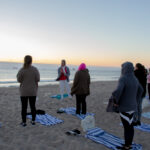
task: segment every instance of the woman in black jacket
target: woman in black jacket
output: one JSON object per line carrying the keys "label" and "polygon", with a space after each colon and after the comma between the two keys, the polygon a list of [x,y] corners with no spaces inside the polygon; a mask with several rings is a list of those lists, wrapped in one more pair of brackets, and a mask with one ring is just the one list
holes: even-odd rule
{"label": "woman in black jacket", "polygon": [[[78,71],[76,72],[73,84],[71,91],[71,95],[75,94],[76,96],[76,114],[81,114],[79,113],[86,114],[86,96],[90,94],[90,88],[89,90],[90,81],[90,77],[88,69],[86,69],[86,66],[83,62],[79,67]],[[82,105],[82,110],[81,108]]]}

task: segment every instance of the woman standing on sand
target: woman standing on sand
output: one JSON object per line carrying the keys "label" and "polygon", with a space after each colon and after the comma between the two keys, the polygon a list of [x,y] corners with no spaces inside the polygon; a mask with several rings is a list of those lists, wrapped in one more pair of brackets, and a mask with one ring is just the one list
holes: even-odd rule
{"label": "woman standing on sand", "polygon": [[[80,112],[82,113],[82,114],[86,114],[86,96],[90,94],[90,88],[89,90],[90,81],[90,77],[88,69],[86,69],[86,66],[83,62],[79,67],[77,73],[76,71],[75,77],[73,83],[73,85],[71,91],[71,95],[75,94],[76,96],[76,114],[80,114]],[[81,108],[82,105],[82,109]],[[81,111],[81,109],[82,111],[82,112]]]}
{"label": "woman standing on sand", "polygon": [[28,55],[24,57],[24,64],[22,68],[19,71],[17,75],[17,79],[20,84],[20,92],[22,108],[22,112],[21,113],[22,117],[22,121],[21,125],[24,126],[26,126],[26,116],[27,112],[28,100],[29,100],[32,116],[32,119],[31,124],[34,125],[35,125],[36,112],[36,108],[35,106],[37,93],[38,87],[38,83],[40,80],[40,75],[38,69],[36,67],[32,66],[32,57]]}
{"label": "woman standing on sand", "polygon": [[147,76],[147,80],[148,88],[149,99],[150,101],[150,70],[149,68],[149,72]]}
{"label": "woman standing on sand", "polygon": [[[146,79],[147,75],[145,67],[141,64],[139,63],[138,62],[135,66],[135,68],[134,73],[136,77],[141,85],[143,89],[143,92],[140,103],[139,104],[139,109],[138,113],[141,114],[142,112],[142,106],[143,98],[145,97],[146,93]],[[141,115],[138,115],[139,117],[137,124],[140,125],[141,125],[140,119],[141,121]]]}
{"label": "woman standing on sand", "polygon": [[122,64],[122,74],[119,80],[118,86],[117,88],[112,94],[114,98],[116,103],[115,105],[118,106],[121,120],[124,128],[124,132],[125,144],[121,147],[117,147],[118,149],[127,150],[131,149],[133,139],[134,135],[134,127],[133,125],[134,115],[138,110],[139,105],[138,105],[142,95],[143,91],[143,90],[140,84],[134,75],[134,68],[132,63],[131,62],[127,62]]}
{"label": "woman standing on sand", "polygon": [[66,66],[66,62],[67,61],[63,60],[61,61],[61,65],[58,69],[58,79],[57,77],[56,81],[59,81],[60,85],[60,89],[61,99],[65,98],[63,97],[65,88],[66,88],[68,96],[70,97],[68,98],[72,98],[73,97],[69,94],[71,93],[70,87],[68,82],[69,82],[70,71],[68,67]]}
{"label": "woman standing on sand", "polygon": [[144,92],[143,90],[142,98],[144,98],[146,94],[146,76],[147,76],[145,67],[141,64],[139,63],[138,62],[135,66],[135,70],[134,73],[139,82],[143,88]]}

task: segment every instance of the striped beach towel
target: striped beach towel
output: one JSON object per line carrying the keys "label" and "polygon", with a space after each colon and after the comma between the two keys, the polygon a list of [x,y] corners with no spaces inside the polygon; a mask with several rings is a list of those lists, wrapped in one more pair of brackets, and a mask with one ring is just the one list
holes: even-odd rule
{"label": "striped beach towel", "polygon": [[80,114],[76,114],[76,108],[72,107],[67,107],[69,108],[61,108],[58,110],[65,112],[66,114],[73,115],[77,117],[82,120],[87,116],[92,115],[90,116],[94,116],[94,113],[86,113],[85,115],[83,114],[78,115]]}
{"label": "striped beach towel", "polygon": [[[40,123],[40,124],[49,126],[58,124],[63,122],[63,121],[57,118],[47,114],[43,115],[36,115],[36,119],[35,122]],[[32,115],[27,115],[27,118],[32,119]]]}
{"label": "striped beach towel", "polygon": [[141,125],[139,126],[135,126],[135,128],[145,132],[149,132],[150,134],[150,125],[148,124],[141,123]]}
{"label": "striped beach towel", "polygon": [[[88,129],[87,135],[86,133],[85,137],[97,143],[103,144],[104,145],[110,149],[115,150],[119,150],[115,147],[119,146],[123,146],[121,145],[124,144],[124,140],[123,140],[118,137],[113,135],[106,132],[100,128],[97,127],[89,130]],[[142,146],[138,144],[133,143],[132,146],[132,150],[142,150]]]}
{"label": "striped beach towel", "polygon": [[[145,132],[149,132],[150,134],[150,125],[148,124],[141,123],[141,125],[139,126],[134,126],[134,128]],[[122,123],[119,124],[122,126]]]}
{"label": "striped beach towel", "polygon": [[144,112],[146,113],[142,113],[142,116],[146,118],[150,119],[150,112]]}

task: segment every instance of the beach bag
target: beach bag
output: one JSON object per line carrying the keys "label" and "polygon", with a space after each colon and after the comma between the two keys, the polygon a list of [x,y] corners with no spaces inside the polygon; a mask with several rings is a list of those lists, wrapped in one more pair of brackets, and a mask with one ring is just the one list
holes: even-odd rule
{"label": "beach bag", "polygon": [[45,111],[43,110],[38,109],[37,111],[36,109],[36,114],[41,115],[45,115]]}
{"label": "beach bag", "polygon": [[[37,109],[36,112],[37,115],[45,115],[45,111],[43,110]],[[25,115],[33,115],[31,114],[33,113],[29,112]]]}
{"label": "beach bag", "polygon": [[108,112],[114,112],[119,113],[119,107],[114,105],[116,100],[115,99],[112,95],[109,99],[109,100],[106,110]]}
{"label": "beach bag", "polygon": [[84,132],[86,132],[86,131],[95,127],[95,120],[94,116],[90,116],[90,115],[86,117],[84,118],[86,119],[81,120],[81,126]]}

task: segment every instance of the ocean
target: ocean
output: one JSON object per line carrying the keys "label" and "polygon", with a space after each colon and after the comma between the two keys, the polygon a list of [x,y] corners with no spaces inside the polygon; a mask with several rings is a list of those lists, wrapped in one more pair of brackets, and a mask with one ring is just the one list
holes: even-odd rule
{"label": "ocean", "polygon": [[[0,87],[6,87],[15,86],[19,86],[19,83],[17,83],[16,76],[20,68],[21,68],[23,64],[21,63],[14,63],[4,62],[0,62]],[[119,79],[121,70],[119,67],[99,67],[87,66],[88,69],[91,77],[91,81],[116,81]],[[57,77],[57,70],[59,66],[60,65],[46,64],[32,64],[39,69],[41,80],[39,84],[40,85],[55,84],[59,84],[57,83],[59,82],[55,81]],[[72,83],[75,74],[77,70],[78,66],[72,65],[68,65],[68,66],[70,69],[71,74],[70,76],[70,80]]]}

